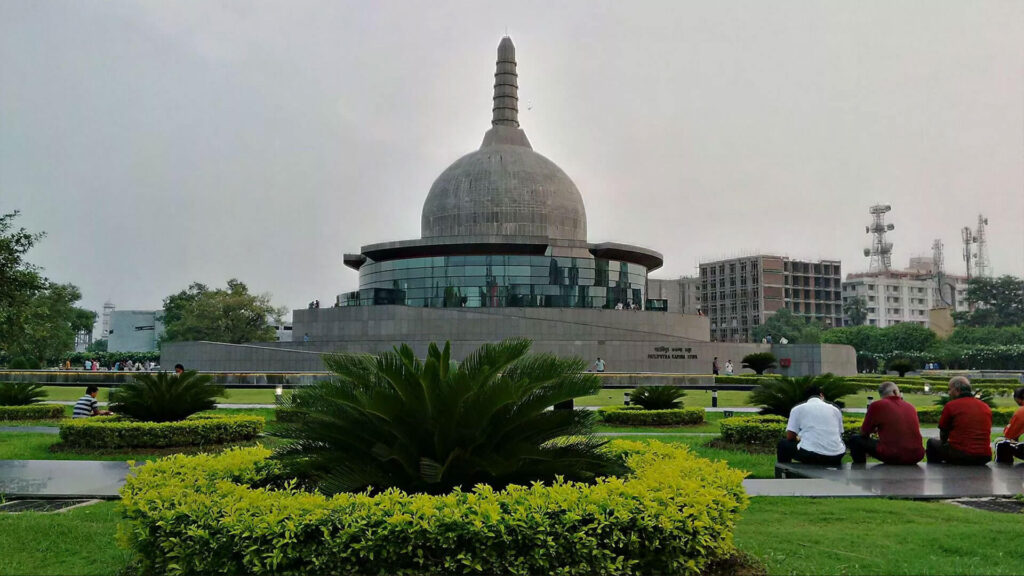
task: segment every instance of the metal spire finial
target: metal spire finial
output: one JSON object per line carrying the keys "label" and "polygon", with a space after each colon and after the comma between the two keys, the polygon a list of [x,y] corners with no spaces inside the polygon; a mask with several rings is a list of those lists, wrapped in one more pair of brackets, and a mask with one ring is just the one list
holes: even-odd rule
{"label": "metal spire finial", "polygon": [[492,119],[492,126],[504,126],[519,127],[518,116],[518,90],[515,51],[511,38],[506,35],[500,42],[498,46],[493,100]]}

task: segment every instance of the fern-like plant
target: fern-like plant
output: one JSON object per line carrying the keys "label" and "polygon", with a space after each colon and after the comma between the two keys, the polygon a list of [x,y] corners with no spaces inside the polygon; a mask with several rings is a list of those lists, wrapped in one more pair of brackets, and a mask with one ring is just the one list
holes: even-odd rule
{"label": "fern-like plant", "polygon": [[601,387],[596,375],[585,373],[586,364],[580,359],[565,359],[547,354],[530,355],[530,340],[512,339],[484,345],[460,363],[452,361],[450,346],[429,345],[427,357],[421,361],[406,344],[379,355],[327,355],[324,360],[335,379],[301,388],[293,394],[290,409],[295,411],[295,421],[283,425],[275,435],[290,441],[274,453],[284,477],[293,477],[326,493],[396,487],[408,492],[445,493],[457,487],[468,489],[481,482],[499,488],[514,483],[549,482],[560,476],[568,480],[591,481],[600,476],[625,473],[624,465],[602,448],[605,442],[590,435],[597,415],[587,410],[548,410],[556,404],[596,393]]}
{"label": "fern-like plant", "polygon": [[142,421],[162,422],[182,420],[195,413],[215,408],[217,398],[225,395],[225,386],[212,384],[212,377],[208,375],[201,375],[193,371],[186,371],[179,375],[165,372],[134,375],[133,379],[120,387],[111,390],[110,397],[111,410],[116,414],[123,415]]}
{"label": "fern-like plant", "polygon": [[843,378],[828,373],[821,375],[796,378],[782,377],[775,379],[764,379],[750,394],[749,400],[751,404],[762,407],[761,413],[788,417],[792,408],[808,400],[808,392],[811,386],[816,385],[821,386],[826,400],[842,408],[845,404],[840,400],[844,396],[857,393],[863,385],[847,381]]}
{"label": "fern-like plant", "polygon": [[[982,401],[991,408],[996,408],[995,399],[994,395],[991,390],[985,389],[981,389],[974,392],[974,397]],[[943,393],[938,396],[934,402],[935,405],[941,406],[945,406],[950,400],[948,393]]]}
{"label": "fern-like plant", "polygon": [[771,352],[761,352],[749,354],[742,358],[742,367],[753,370],[759,375],[763,374],[765,370],[772,368],[776,368],[776,357]]}
{"label": "fern-like plant", "polygon": [[659,410],[683,408],[683,402],[682,398],[686,393],[681,388],[672,386],[653,386],[649,387],[639,387],[635,389],[631,396],[631,403],[642,407],[646,410]]}
{"label": "fern-like plant", "polygon": [[44,387],[39,384],[23,382],[5,382],[0,384],[0,406],[18,406],[34,404],[45,398],[48,394]]}

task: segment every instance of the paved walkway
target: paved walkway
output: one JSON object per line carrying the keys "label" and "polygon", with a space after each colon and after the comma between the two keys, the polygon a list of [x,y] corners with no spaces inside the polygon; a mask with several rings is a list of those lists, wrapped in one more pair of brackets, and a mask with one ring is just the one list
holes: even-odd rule
{"label": "paved walkway", "polygon": [[0,460],[0,494],[7,498],[83,498],[114,499],[119,498],[118,491],[123,485],[129,469],[128,464],[122,461],[73,461],[51,460]]}
{"label": "paved walkway", "polygon": [[28,433],[51,434],[55,435],[59,433],[59,427],[43,426],[2,426],[0,429],[0,433],[10,432],[15,433]]}

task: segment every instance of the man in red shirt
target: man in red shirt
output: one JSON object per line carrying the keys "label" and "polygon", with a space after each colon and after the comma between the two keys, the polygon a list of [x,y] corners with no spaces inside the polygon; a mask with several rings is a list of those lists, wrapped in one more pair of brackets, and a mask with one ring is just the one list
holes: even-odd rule
{"label": "man in red shirt", "polygon": [[945,406],[939,419],[940,439],[929,439],[926,448],[928,463],[946,462],[951,464],[974,465],[985,465],[993,458],[990,443],[992,420],[991,409],[983,402],[975,397],[969,381],[966,377],[958,376],[951,379],[948,386],[950,400]]}
{"label": "man in red shirt", "polygon": [[1013,398],[1019,407],[1014,413],[1010,421],[1003,431],[1004,440],[996,443],[996,461],[1000,463],[1007,463],[1012,464],[1015,456],[1024,460],[1024,443],[1018,443],[1019,438],[1024,431],[1024,387],[1019,387],[1014,391]]}
{"label": "man in red shirt", "polygon": [[[913,405],[903,400],[896,384],[892,382],[884,382],[878,388],[880,400],[870,404],[859,434],[851,436],[850,451],[854,463],[866,463],[866,455],[870,455],[887,464],[898,464],[913,465],[921,461],[925,454],[917,412]],[[877,432],[879,440],[871,439],[871,434]]]}

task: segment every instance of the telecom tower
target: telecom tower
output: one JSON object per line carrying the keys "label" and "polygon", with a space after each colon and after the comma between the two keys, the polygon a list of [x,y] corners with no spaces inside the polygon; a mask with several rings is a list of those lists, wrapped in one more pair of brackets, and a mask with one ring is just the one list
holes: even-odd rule
{"label": "telecom tower", "polygon": [[111,327],[111,314],[115,309],[115,305],[108,300],[105,304],[104,302],[102,318],[102,327],[101,338],[108,338]]}
{"label": "telecom tower", "polygon": [[938,299],[942,304],[948,307],[954,307],[955,287],[945,282],[944,273],[944,245],[941,239],[935,239],[932,246],[933,254],[933,265],[935,274]]}
{"label": "telecom tower", "polygon": [[974,241],[977,245],[977,250],[974,256],[974,260],[976,277],[987,277],[991,276],[991,268],[988,256],[986,227],[988,223],[988,219],[979,213],[977,228],[974,234]]}
{"label": "telecom tower", "polygon": [[883,215],[891,211],[891,205],[875,205],[869,208],[869,212],[873,217],[872,225],[865,227],[866,233],[873,234],[872,247],[864,249],[864,256],[870,256],[869,271],[874,273],[891,271],[891,253],[893,244],[885,241],[885,233],[894,229],[894,224],[885,224]]}

